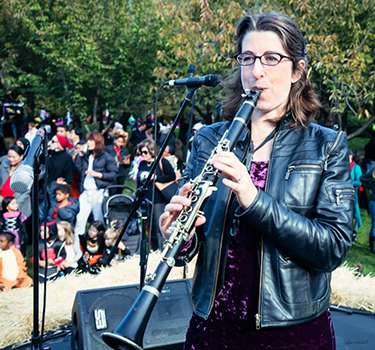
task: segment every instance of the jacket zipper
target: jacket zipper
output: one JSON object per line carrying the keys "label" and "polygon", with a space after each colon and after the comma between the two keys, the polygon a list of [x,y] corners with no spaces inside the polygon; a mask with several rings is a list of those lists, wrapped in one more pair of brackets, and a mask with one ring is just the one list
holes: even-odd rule
{"label": "jacket zipper", "polygon": [[[261,304],[261,300],[262,280],[263,260],[263,254],[264,246],[263,235],[261,235],[261,245],[260,266],[260,273],[259,286],[258,307],[258,312],[255,316],[256,324],[256,330],[260,330],[261,326],[261,314],[260,310]],[[269,164],[268,171],[271,167],[270,168],[271,163],[273,150],[274,142],[273,140],[273,142],[272,147]],[[269,171],[267,173],[265,188],[265,192],[267,189],[268,182],[269,176]],[[277,137],[278,132],[274,135],[274,139],[275,141],[276,135]]]}
{"label": "jacket zipper", "polygon": [[327,153],[324,167],[324,170],[327,171],[328,167],[328,159],[330,155],[333,151],[337,145],[339,141],[340,137],[341,139],[341,134],[344,132],[340,131],[336,138],[334,143],[330,151]]}
{"label": "jacket zipper", "polygon": [[285,180],[288,180],[292,171],[299,168],[306,168],[321,169],[321,166],[317,165],[313,165],[305,164],[307,165],[290,166],[288,168],[285,178]]}
{"label": "jacket zipper", "polygon": [[340,203],[340,197],[341,193],[354,193],[354,189],[336,189],[335,188],[334,193],[336,197],[336,204],[339,205]]}

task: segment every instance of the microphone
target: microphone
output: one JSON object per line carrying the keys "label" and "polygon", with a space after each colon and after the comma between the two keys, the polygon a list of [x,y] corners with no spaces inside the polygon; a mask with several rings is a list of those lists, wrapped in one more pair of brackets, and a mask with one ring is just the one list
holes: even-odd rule
{"label": "microphone", "polygon": [[194,63],[191,63],[188,68],[188,78],[193,78],[195,73],[196,67]]}
{"label": "microphone", "polygon": [[207,75],[207,76],[191,78],[184,79],[172,80],[168,81],[169,86],[179,85],[183,85],[189,87],[201,87],[202,85],[211,86],[215,86],[219,85],[222,81],[222,77],[219,75]]}
{"label": "microphone", "polygon": [[21,164],[14,172],[11,177],[10,181],[10,185],[11,189],[15,192],[22,193],[26,192],[30,190],[33,184],[34,178],[34,166],[35,158],[40,155],[41,147],[45,132],[45,129],[39,128],[32,142],[27,155],[24,160]]}

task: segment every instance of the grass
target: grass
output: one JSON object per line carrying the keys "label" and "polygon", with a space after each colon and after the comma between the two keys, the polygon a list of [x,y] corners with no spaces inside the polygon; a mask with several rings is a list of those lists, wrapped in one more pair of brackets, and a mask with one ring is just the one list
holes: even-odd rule
{"label": "grass", "polygon": [[371,219],[366,209],[361,209],[361,214],[363,225],[359,229],[357,233],[357,240],[352,246],[346,258],[346,260],[349,266],[352,266],[359,263],[362,264],[362,269],[364,276],[370,273],[375,276],[375,254],[372,254],[369,249],[369,235],[371,224]]}
{"label": "grass", "polygon": [[361,151],[364,150],[365,145],[369,142],[370,139],[368,138],[354,138],[350,140],[349,139],[348,144],[350,149],[357,150]]}

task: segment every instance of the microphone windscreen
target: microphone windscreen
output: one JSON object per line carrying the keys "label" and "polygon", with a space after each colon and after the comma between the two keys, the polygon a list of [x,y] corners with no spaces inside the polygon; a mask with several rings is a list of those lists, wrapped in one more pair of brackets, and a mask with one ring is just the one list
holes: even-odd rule
{"label": "microphone windscreen", "polygon": [[210,86],[216,86],[220,84],[223,80],[221,75],[216,75],[212,74],[207,76],[206,77],[205,85]]}
{"label": "microphone windscreen", "polygon": [[11,176],[10,182],[10,186],[13,191],[19,193],[24,193],[31,190],[32,184],[33,186],[34,176],[34,172],[32,167],[28,165],[22,164],[14,171],[14,172]]}

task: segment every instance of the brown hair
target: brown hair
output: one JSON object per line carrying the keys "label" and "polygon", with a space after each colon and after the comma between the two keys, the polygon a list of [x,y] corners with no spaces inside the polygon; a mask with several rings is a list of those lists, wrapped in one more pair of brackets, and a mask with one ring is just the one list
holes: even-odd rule
{"label": "brown hair", "polygon": [[104,138],[102,134],[98,132],[94,132],[90,133],[87,139],[88,140],[93,140],[95,143],[95,147],[93,151],[94,156],[96,156],[102,152],[105,148],[105,143]]}
{"label": "brown hair", "polygon": [[[305,126],[314,120],[314,115],[318,112],[320,105],[318,98],[312,87],[311,83],[307,78],[307,59],[304,39],[296,23],[287,15],[277,12],[271,12],[266,14],[256,14],[246,15],[241,18],[237,24],[237,53],[241,53],[243,40],[247,33],[254,31],[272,31],[278,35],[288,56],[292,58],[293,70],[295,72],[299,71],[301,75],[299,80],[291,85],[291,89],[284,112],[291,112],[293,120],[291,127]],[[242,96],[243,90],[241,79],[241,67],[236,67],[233,75],[223,84],[227,91],[227,95],[223,102],[226,119],[232,120],[244,101]],[[302,58],[306,64],[304,68],[298,63]]]}
{"label": "brown hair", "polygon": [[149,152],[152,156],[153,157],[155,157],[155,145],[154,140],[150,139],[145,139],[138,145],[138,149],[140,152],[142,148],[145,147],[147,148]]}

